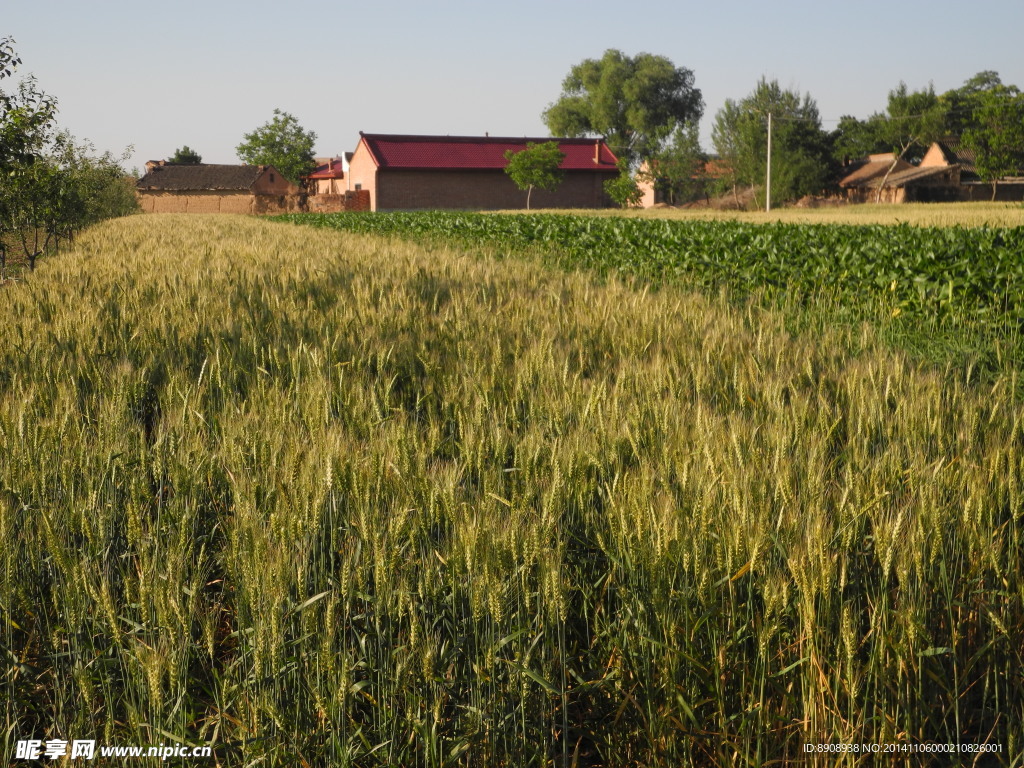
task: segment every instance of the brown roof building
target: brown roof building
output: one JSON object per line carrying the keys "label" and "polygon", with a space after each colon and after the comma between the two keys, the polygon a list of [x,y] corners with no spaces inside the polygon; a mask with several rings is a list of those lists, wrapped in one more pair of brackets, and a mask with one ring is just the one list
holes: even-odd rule
{"label": "brown roof building", "polygon": [[169,164],[164,161],[150,161],[146,163],[147,172],[135,185],[143,211],[150,213],[275,213],[298,209],[300,204],[298,187],[287,180],[272,166],[202,164],[192,165]]}
{"label": "brown roof building", "polygon": [[952,139],[932,143],[919,164],[915,166],[895,157],[893,153],[872,155],[839,182],[850,200],[860,202],[926,202],[982,200],[995,199],[1019,202],[1024,196],[1024,179],[1009,178],[994,182],[983,182],[977,173],[975,153],[970,148]]}

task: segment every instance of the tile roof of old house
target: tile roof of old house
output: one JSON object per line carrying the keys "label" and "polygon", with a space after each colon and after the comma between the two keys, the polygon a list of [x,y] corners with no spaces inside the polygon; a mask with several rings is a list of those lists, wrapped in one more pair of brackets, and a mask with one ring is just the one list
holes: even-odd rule
{"label": "tile roof of old house", "polygon": [[839,183],[840,187],[852,187],[871,186],[871,182],[883,178],[892,169],[891,177],[899,172],[915,168],[908,162],[901,159],[897,160],[893,168],[894,157],[893,153],[871,154],[866,161],[857,166],[853,171],[841,179]]}
{"label": "tile roof of old house", "polygon": [[517,152],[526,149],[528,141],[536,144],[555,141],[565,156],[560,166],[562,170],[616,171],[617,158],[602,139],[570,138],[519,138],[368,134],[360,132],[361,138],[378,167],[388,169],[453,170],[480,170],[503,169],[507,166],[505,151],[512,150]]}
{"label": "tile roof of old house", "polygon": [[952,139],[936,142],[946,160],[950,165],[955,164],[960,165],[962,171],[969,175],[973,176],[977,176],[976,159],[976,154],[974,150],[957,140]]}
{"label": "tile roof of old house", "polygon": [[[936,176],[951,172],[952,166],[939,166],[921,167],[911,166],[911,168],[893,172],[885,181],[885,186],[894,188]],[[878,177],[865,186],[876,188],[880,187],[884,177]]]}
{"label": "tile roof of old house", "polygon": [[148,163],[147,173],[135,183],[138,190],[188,191],[192,190],[215,191],[250,191],[260,174],[267,170],[274,170],[272,166],[203,164],[195,165],[181,165]]}

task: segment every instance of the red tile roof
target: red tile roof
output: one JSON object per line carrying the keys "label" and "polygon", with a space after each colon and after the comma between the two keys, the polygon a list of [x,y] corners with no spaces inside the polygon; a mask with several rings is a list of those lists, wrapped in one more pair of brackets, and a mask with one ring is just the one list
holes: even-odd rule
{"label": "red tile roof", "polygon": [[312,179],[337,179],[344,178],[343,165],[340,160],[334,159],[318,166],[307,178]]}
{"label": "red tile roof", "polygon": [[504,169],[508,163],[503,154],[508,150],[523,151],[528,143],[558,142],[560,150],[566,155],[560,166],[563,170],[615,171],[617,159],[602,139],[550,138],[524,138],[395,135],[379,134],[366,134],[361,132],[361,138],[379,168],[398,169],[433,169],[440,170],[463,169]]}

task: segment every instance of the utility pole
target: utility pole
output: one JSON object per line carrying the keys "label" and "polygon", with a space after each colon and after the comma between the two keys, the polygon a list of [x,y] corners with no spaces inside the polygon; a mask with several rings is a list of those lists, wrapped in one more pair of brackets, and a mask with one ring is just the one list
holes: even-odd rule
{"label": "utility pole", "polygon": [[767,152],[766,192],[766,212],[770,212],[771,208],[771,148],[772,126],[772,117],[771,112],[768,112],[768,129]]}

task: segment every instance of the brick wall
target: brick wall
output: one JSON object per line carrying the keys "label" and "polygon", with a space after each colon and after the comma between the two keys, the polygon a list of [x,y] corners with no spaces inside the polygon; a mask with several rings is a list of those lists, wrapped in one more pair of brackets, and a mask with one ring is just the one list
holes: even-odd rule
{"label": "brick wall", "polygon": [[[519,189],[503,170],[473,171],[423,171],[385,170],[376,174],[374,210],[403,209],[520,209],[526,207],[527,192]],[[560,186],[552,192],[534,189],[530,202],[531,208],[596,208],[605,207],[610,203],[603,189],[604,180],[615,177],[616,173],[578,172],[569,171]]]}

